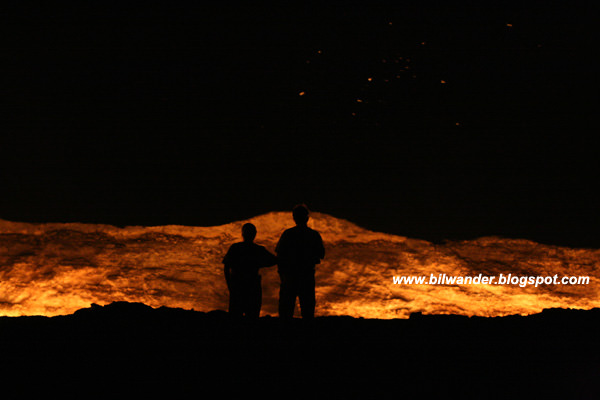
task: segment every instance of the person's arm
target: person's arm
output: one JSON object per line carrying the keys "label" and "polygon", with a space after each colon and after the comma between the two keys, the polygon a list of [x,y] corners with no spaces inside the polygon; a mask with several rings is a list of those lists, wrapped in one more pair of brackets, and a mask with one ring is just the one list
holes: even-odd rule
{"label": "person's arm", "polygon": [[269,267],[273,266],[277,264],[277,257],[265,248],[263,246],[263,252],[262,263],[261,268],[265,267]]}
{"label": "person's arm", "polygon": [[317,255],[319,259],[319,261],[325,257],[325,250],[323,242],[321,235],[317,232]]}
{"label": "person's arm", "polygon": [[231,247],[229,250],[222,261],[224,265],[224,274],[226,282],[228,289],[230,289],[231,271]]}
{"label": "person's arm", "polygon": [[276,246],[275,251],[276,263],[278,266],[278,270],[280,273],[286,270],[285,261],[285,242],[286,232],[288,231],[284,231],[281,236]]}
{"label": "person's arm", "polygon": [[226,282],[228,289],[230,289],[231,270],[230,264],[226,263],[224,265],[224,274]]}
{"label": "person's arm", "polygon": [[282,243],[282,239],[283,239],[285,235],[285,231],[284,234],[282,234],[276,246],[275,251],[276,255],[279,256],[281,255]]}

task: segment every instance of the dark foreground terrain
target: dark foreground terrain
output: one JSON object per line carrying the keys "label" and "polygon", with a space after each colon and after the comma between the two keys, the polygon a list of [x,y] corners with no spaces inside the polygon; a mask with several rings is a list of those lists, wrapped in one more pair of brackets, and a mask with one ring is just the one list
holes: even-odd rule
{"label": "dark foreground terrain", "polygon": [[297,320],[283,327],[278,318],[263,317],[255,324],[231,321],[226,313],[218,311],[207,313],[167,308],[155,309],[136,303],[114,303],[80,310],[72,315],[57,317],[0,317],[0,372],[3,393],[11,398],[36,393],[74,394],[83,399],[100,395],[136,398],[146,395],[204,398],[243,398],[253,395],[282,398],[541,398],[600,399],[600,308],[587,311],[554,309],[526,317],[478,318],[412,315],[409,320],[370,320],[345,317],[319,317],[311,327]]}

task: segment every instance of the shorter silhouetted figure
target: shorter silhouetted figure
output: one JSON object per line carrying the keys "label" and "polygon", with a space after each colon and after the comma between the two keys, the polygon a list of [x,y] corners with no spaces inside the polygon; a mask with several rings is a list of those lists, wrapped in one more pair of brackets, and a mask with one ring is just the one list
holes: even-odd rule
{"label": "shorter silhouetted figure", "polygon": [[225,277],[230,294],[229,309],[230,316],[239,317],[245,316],[250,319],[255,319],[259,317],[262,303],[262,296],[261,277],[259,273],[260,268],[269,267],[276,264],[276,257],[263,246],[253,243],[257,233],[256,227],[252,223],[247,223],[242,228],[243,242],[234,243],[229,249],[223,260]]}
{"label": "shorter silhouetted figure", "polygon": [[315,267],[325,255],[325,251],[322,239],[318,232],[308,227],[309,211],[307,207],[303,205],[294,207],[293,216],[296,226],[284,231],[277,245],[276,250],[278,261],[278,270],[281,281],[279,297],[279,315],[282,320],[290,320],[293,316],[296,299],[299,298],[302,318],[306,320],[312,320],[314,316],[315,304]]}

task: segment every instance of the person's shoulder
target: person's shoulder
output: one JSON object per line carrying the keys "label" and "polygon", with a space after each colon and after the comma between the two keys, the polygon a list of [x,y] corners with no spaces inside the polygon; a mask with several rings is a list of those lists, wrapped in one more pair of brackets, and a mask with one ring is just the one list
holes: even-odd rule
{"label": "person's shoulder", "polygon": [[240,251],[244,246],[244,242],[235,242],[237,243],[233,243],[229,248],[229,251],[232,252]]}
{"label": "person's shoulder", "polygon": [[241,242],[237,242],[230,245],[230,246],[226,253],[224,258],[224,262],[227,262],[232,261],[239,257],[239,255],[242,250],[241,246],[239,245],[243,243]]}
{"label": "person's shoulder", "polygon": [[281,235],[281,237],[283,237],[293,235],[296,230],[297,227],[290,227],[292,228],[285,229]]}
{"label": "person's shoulder", "polygon": [[257,250],[266,250],[266,247],[262,245],[256,243],[252,243],[252,248],[256,249]]}
{"label": "person's shoulder", "polygon": [[320,237],[321,236],[320,233],[316,230],[309,227],[307,227],[309,231],[312,235]]}

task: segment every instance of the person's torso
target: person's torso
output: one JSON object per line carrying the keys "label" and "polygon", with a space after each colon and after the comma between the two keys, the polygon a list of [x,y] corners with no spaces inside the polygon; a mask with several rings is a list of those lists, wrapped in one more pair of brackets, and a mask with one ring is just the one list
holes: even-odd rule
{"label": "person's torso", "polygon": [[320,257],[320,249],[322,245],[320,241],[320,237],[317,232],[307,227],[294,227],[285,231],[280,241],[278,248],[278,256],[281,264],[295,268],[310,269],[314,269],[315,264],[319,263]]}
{"label": "person's torso", "polygon": [[233,276],[246,277],[256,277],[260,268],[264,266],[266,249],[262,246],[252,243],[241,242],[233,245],[228,256]]}

